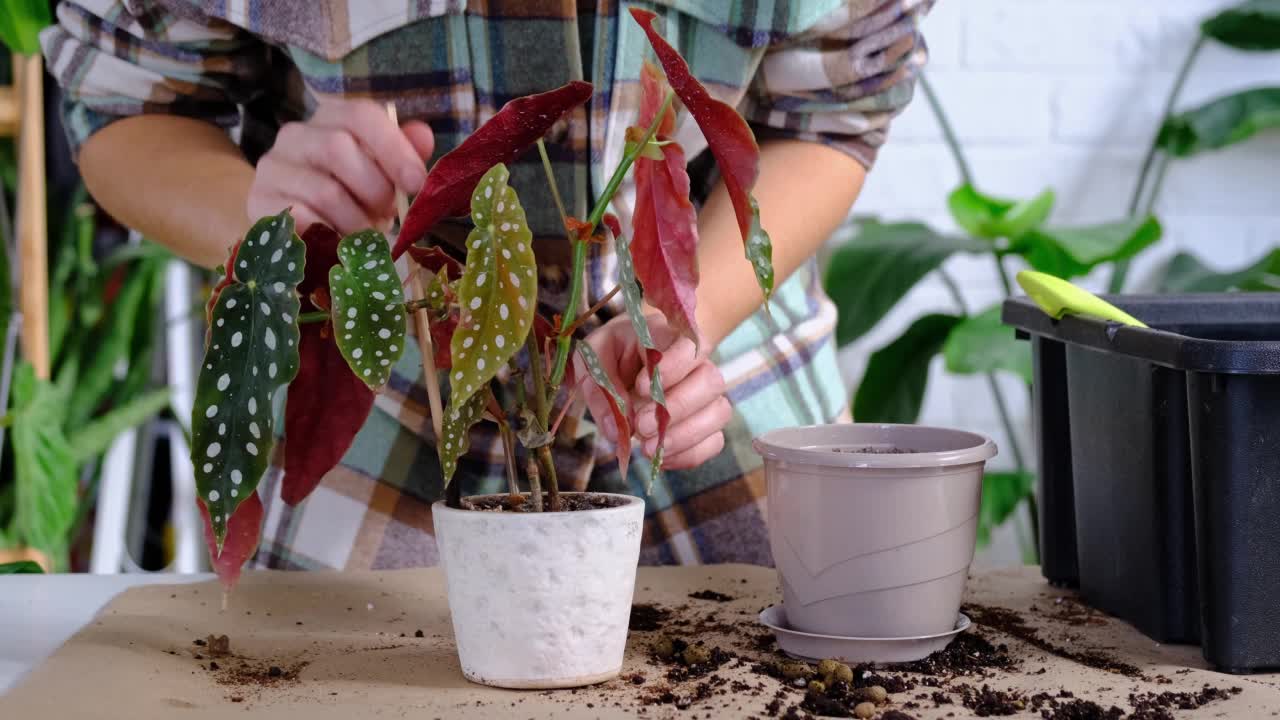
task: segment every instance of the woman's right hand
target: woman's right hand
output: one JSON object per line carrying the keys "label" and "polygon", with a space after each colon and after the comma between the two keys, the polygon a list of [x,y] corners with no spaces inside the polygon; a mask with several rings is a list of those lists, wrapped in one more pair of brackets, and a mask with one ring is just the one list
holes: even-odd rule
{"label": "woman's right hand", "polygon": [[383,105],[368,99],[347,100],[324,100],[308,121],[288,123],[281,128],[273,146],[258,162],[247,203],[250,221],[290,208],[300,234],[313,222],[323,222],[343,235],[370,227],[387,229],[395,213],[395,189],[411,194],[419,191],[426,175],[426,162],[434,150],[434,137],[427,124],[414,120],[398,127],[391,121]]}

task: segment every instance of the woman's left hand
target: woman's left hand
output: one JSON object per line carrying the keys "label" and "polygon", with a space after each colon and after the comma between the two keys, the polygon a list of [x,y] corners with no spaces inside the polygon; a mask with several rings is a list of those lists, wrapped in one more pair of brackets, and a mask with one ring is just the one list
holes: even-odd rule
{"label": "woman's left hand", "polygon": [[[724,379],[716,365],[687,338],[679,336],[660,313],[649,313],[647,318],[651,336],[663,356],[658,369],[665,393],[666,405],[671,416],[665,443],[663,468],[686,469],[695,467],[716,456],[724,447],[723,431],[732,417],[733,410],[727,398]],[[585,340],[599,356],[602,366],[633,409],[633,435],[640,441],[643,454],[651,458],[657,449],[656,405],[650,397],[650,379],[644,369],[644,347],[638,342],[628,316],[622,314],[590,334]],[[607,439],[617,442],[617,429],[603,391],[580,369],[579,376],[592,417]]]}

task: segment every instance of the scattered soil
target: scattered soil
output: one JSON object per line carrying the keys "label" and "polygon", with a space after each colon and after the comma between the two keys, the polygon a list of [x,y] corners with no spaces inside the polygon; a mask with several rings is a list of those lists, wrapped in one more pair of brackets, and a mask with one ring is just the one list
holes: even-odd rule
{"label": "scattered soil", "polygon": [[634,604],[631,609],[629,625],[630,630],[639,632],[656,631],[662,629],[664,622],[670,617],[670,611],[651,604]]}
{"label": "scattered soil", "polygon": [[961,697],[961,704],[975,713],[979,717],[1004,716],[1016,714],[1025,710],[1028,705],[1019,693],[1012,691],[1004,691],[996,690],[985,684],[979,689],[966,685],[957,686]]}
{"label": "scattered soil", "polygon": [[[298,681],[299,672],[308,665],[308,661],[301,661],[280,665],[244,658],[235,658],[217,671],[216,681],[221,685],[227,686],[243,691],[266,687],[274,687]],[[239,692],[237,696],[243,696],[245,692]]]}
{"label": "scattered soil", "polygon": [[731,596],[708,589],[705,589],[692,593],[687,596],[693,599],[706,600],[718,602],[728,602],[735,599]]}
{"label": "scattered soil", "polygon": [[[463,509],[488,512],[514,512],[523,513],[534,512],[531,494],[519,496],[523,501],[517,500],[508,495],[496,495],[471,498],[464,498],[462,502]],[[604,509],[619,507],[626,503],[623,499],[595,493],[562,493],[560,497],[561,511],[580,511]],[[544,511],[549,505],[549,496],[544,493]]]}
{"label": "scattered soil", "polygon": [[1193,710],[1215,701],[1224,700],[1243,691],[1238,686],[1225,689],[1205,685],[1200,691],[1194,693],[1166,691],[1159,693],[1130,694],[1129,701],[1135,711],[1130,717],[1136,720],[1173,720],[1172,710]]}
{"label": "scattered soil", "polygon": [[1122,661],[1107,653],[1096,650],[1071,650],[1053,643],[1041,637],[1038,631],[1029,625],[1020,613],[1004,608],[975,605],[966,605],[962,610],[975,622],[1013,636],[1033,646],[1057,656],[1097,669],[1137,679],[1146,679],[1136,666]]}
{"label": "scattered soil", "polygon": [[227,635],[214,636],[210,634],[206,639],[207,646],[206,651],[210,658],[225,657],[230,655],[230,643]]}
{"label": "scattered soil", "polygon": [[1007,671],[1015,669],[1019,663],[1009,654],[1008,645],[994,645],[980,635],[971,632],[960,634],[945,648],[921,660],[898,667],[904,671],[930,676],[951,678],[972,675],[984,676],[992,669]]}

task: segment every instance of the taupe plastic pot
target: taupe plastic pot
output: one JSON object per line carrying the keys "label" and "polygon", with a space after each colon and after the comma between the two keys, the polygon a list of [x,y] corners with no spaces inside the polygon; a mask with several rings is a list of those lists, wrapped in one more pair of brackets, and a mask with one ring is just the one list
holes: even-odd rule
{"label": "taupe plastic pot", "polygon": [[765,459],[770,543],[783,588],[784,610],[788,626],[803,632],[847,637],[892,638],[945,633],[955,625],[974,549],[984,465],[998,450],[990,439],[971,432],[915,425],[837,424],[778,429],[755,439],[754,448]]}

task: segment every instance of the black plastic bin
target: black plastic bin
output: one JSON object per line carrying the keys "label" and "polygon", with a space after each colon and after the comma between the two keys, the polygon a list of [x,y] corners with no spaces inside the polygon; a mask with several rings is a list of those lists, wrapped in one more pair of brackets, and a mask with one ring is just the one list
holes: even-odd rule
{"label": "black plastic bin", "polygon": [[1280,294],[1129,296],[1109,299],[1152,327],[1134,328],[1083,318],[1049,319],[1026,297],[1005,301],[1002,318],[1032,340],[1035,362],[1033,410],[1039,447],[1041,530],[1044,575],[1053,583],[1078,586],[1089,603],[1125,619],[1158,641],[1199,643],[1207,660],[1224,671],[1241,672],[1280,668]]}

